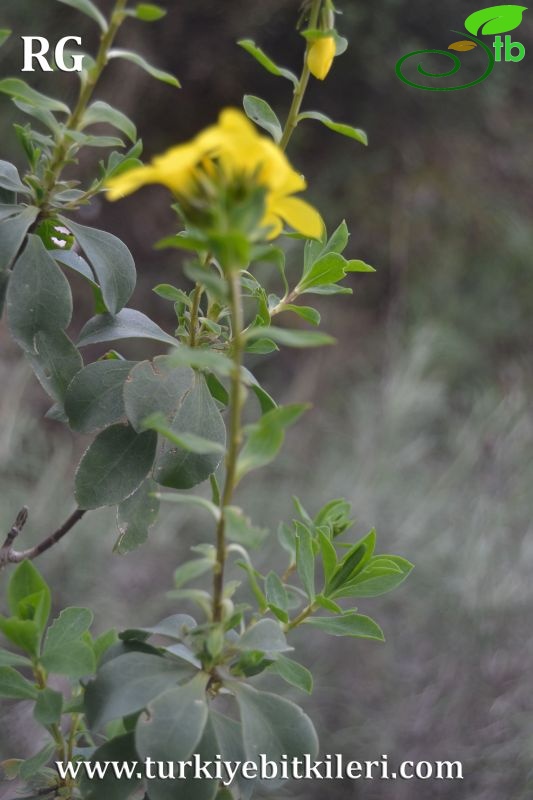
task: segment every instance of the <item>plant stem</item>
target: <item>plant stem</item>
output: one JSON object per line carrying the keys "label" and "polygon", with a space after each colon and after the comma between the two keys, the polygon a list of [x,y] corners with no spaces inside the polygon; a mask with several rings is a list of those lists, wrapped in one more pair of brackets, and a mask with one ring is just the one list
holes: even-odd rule
{"label": "plant stem", "polygon": [[190,316],[189,341],[189,345],[192,349],[196,346],[198,323],[198,316],[201,298],[203,292],[203,288],[201,284],[197,283],[194,291]]}
{"label": "plant stem", "polygon": [[[124,20],[124,16],[127,0],[117,0],[111,15],[109,27],[102,35],[94,66],[85,83],[81,87],[77,102],[65,125],[66,131],[77,131],[97,84],[108,61],[108,55],[117,33]],[[68,159],[70,145],[67,137],[63,134],[58,140],[48,168],[44,184],[44,193],[40,203],[43,215],[47,212],[50,196]]]}
{"label": "plant stem", "polygon": [[[296,86],[292,102],[279,146],[282,150],[286,149],[294,131],[298,124],[298,117],[307,87],[309,82],[310,72],[307,61],[310,48],[312,43],[308,41],[305,52],[302,72],[297,86]],[[309,28],[316,28],[318,24],[322,0],[313,0],[310,12],[309,23]]]}
{"label": "plant stem", "polygon": [[241,367],[243,355],[243,314],[240,275],[239,271],[232,271],[229,276],[230,302],[233,347],[232,352],[233,368],[231,377],[230,398],[229,406],[230,412],[229,438],[226,455],[226,474],[224,487],[220,504],[221,514],[217,529],[216,539],[217,555],[214,573],[213,592],[213,620],[218,623],[222,618],[222,604],[226,555],[225,521],[224,508],[231,503],[236,484],[236,473],[237,463],[242,437],[242,419],[243,391],[241,379]]}
{"label": "plant stem", "polygon": [[86,510],[77,508],[57,530],[33,547],[20,551],[14,550],[12,545],[15,539],[20,533],[27,519],[27,513],[21,512],[17,518],[23,519],[23,522],[17,528],[17,523],[13,526],[8,535],[4,544],[0,550],[0,569],[10,563],[19,563],[26,560],[33,560],[51,548],[61,540],[82,518],[85,514]]}
{"label": "plant stem", "polygon": [[285,626],[285,631],[287,632],[292,630],[303,622],[315,611],[317,607],[315,603],[311,603],[296,617]]}

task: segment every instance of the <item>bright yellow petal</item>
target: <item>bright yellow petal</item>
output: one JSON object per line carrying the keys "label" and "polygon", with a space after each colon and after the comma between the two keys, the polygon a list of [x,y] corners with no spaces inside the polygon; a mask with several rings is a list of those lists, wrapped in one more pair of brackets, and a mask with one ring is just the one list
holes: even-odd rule
{"label": "bright yellow petal", "polygon": [[136,191],[141,187],[147,184],[157,182],[157,171],[151,166],[144,166],[135,168],[108,180],[105,186],[107,193],[107,200],[114,201],[120,199]]}
{"label": "bright yellow petal", "polygon": [[307,58],[307,64],[310,71],[313,76],[320,80],[324,80],[327,76],[332,66],[334,58],[336,54],[336,43],[333,37],[329,36],[320,38],[315,40],[310,47]]}
{"label": "bright yellow petal", "polygon": [[316,209],[305,201],[298,198],[290,197],[282,197],[275,200],[269,208],[269,213],[278,215],[297,231],[307,237],[317,239],[321,237],[324,229],[324,224],[320,215]]}
{"label": "bright yellow petal", "polygon": [[262,221],[262,225],[266,228],[268,228],[267,238],[270,240],[277,238],[283,231],[283,224],[279,216],[273,213],[269,213],[264,216]]}

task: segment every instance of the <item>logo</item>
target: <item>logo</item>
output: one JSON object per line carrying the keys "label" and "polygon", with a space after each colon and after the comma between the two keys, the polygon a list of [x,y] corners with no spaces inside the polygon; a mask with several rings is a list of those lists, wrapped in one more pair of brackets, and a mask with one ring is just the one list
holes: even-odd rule
{"label": "logo", "polygon": [[70,64],[65,62],[65,48],[71,41],[80,46],[83,40],[77,36],[68,36],[59,40],[54,49],[54,61],[51,65],[46,57],[51,48],[50,43],[45,37],[35,36],[21,36],[24,52],[24,64],[21,72],[35,72],[34,62],[35,60],[40,70],[49,72],[54,71],[54,64],[60,71],[69,72],[81,72],[83,68],[83,54],[69,54],[70,60]]}
{"label": "logo", "polygon": [[[489,77],[497,62],[521,62],[525,56],[525,47],[521,42],[515,41],[509,33],[520,26],[524,12],[528,8],[517,5],[499,5],[483,9],[473,13],[465,21],[466,32],[451,31],[467,38],[450,44],[448,50],[432,49],[418,50],[401,57],[396,65],[396,73],[399,79],[411,87],[428,91],[451,91],[463,89],[479,84]],[[459,86],[426,86],[408,78],[404,73],[404,66],[408,59],[427,54],[436,54],[445,56],[453,62],[452,68],[447,71],[437,73],[428,71],[419,62],[417,66],[418,73],[426,78],[443,79],[458,73],[462,65],[458,56],[449,50],[465,53],[481,48],[487,59],[487,66],[481,77]],[[478,38],[479,35],[496,36],[490,45]]]}

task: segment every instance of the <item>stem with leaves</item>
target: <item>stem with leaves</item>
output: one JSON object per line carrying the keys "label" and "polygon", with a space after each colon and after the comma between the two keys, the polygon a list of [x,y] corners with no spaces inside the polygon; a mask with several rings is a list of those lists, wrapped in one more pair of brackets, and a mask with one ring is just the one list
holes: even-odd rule
{"label": "stem with leaves", "polygon": [[216,543],[217,548],[213,587],[213,621],[220,622],[222,618],[222,605],[224,586],[224,574],[226,558],[226,524],[224,510],[231,502],[236,486],[237,463],[242,437],[242,419],[243,391],[241,373],[244,346],[243,337],[243,314],[240,271],[232,270],[229,274],[230,308],[232,327],[232,358],[233,364],[229,404],[230,419],[229,430],[229,438],[226,454],[226,476],[220,503],[220,518],[217,526]]}
{"label": "stem with leaves", "polygon": [[[117,34],[125,18],[127,0],[116,0],[107,30],[103,32],[95,63],[86,80],[81,86],[77,102],[65,125],[66,132],[78,130],[86,110],[108,61],[108,55]],[[58,139],[46,175],[43,188],[43,194],[40,204],[42,210],[41,214],[45,215],[48,210],[48,203],[52,192],[63,170],[67,163],[70,145],[68,137],[63,134]],[[90,196],[90,189],[86,196]]]}
{"label": "stem with leaves", "polygon": [[[293,134],[300,120],[298,119],[302,104],[311,74],[308,65],[308,55],[311,44],[312,43],[308,41],[304,56],[304,61],[301,75],[295,90],[292,102],[285,125],[280,143],[280,148],[285,151]],[[312,3],[309,18],[309,27],[313,29],[317,27],[323,0],[312,0]]]}

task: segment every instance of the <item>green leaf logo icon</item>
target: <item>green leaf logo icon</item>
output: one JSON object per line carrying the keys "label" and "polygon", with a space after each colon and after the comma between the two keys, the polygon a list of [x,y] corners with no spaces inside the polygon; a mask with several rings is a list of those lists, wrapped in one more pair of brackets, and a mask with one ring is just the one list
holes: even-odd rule
{"label": "green leaf logo icon", "polygon": [[521,24],[523,13],[528,8],[518,5],[499,5],[480,10],[472,14],[465,20],[465,29],[474,35],[484,34],[487,35],[494,35],[511,31],[517,28]]}

